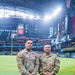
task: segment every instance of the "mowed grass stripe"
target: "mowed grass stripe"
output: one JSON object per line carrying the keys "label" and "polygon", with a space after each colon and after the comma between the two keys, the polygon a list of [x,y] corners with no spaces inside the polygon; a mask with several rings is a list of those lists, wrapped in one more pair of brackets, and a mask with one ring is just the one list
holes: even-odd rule
{"label": "mowed grass stripe", "polygon": [[58,75],[74,75],[75,73],[75,59],[69,58],[60,58],[60,63],[61,61],[60,66],[61,64],[60,69]]}
{"label": "mowed grass stripe", "polygon": [[[18,75],[18,71],[16,59],[16,56],[0,56],[0,75]],[[74,75],[75,73],[75,59],[69,58],[60,58],[60,69],[58,74],[56,75]]]}
{"label": "mowed grass stripe", "polygon": [[60,66],[61,64],[60,68],[62,69],[68,67],[75,66],[75,59],[69,58],[60,58]]}
{"label": "mowed grass stripe", "polygon": [[18,75],[18,71],[16,61],[16,56],[0,56],[0,75]]}

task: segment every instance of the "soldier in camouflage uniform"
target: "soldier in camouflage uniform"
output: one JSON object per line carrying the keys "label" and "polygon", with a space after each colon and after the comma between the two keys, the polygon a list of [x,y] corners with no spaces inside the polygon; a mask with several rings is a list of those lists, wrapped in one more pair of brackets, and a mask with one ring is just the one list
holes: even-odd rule
{"label": "soldier in camouflage uniform", "polygon": [[32,51],[32,40],[27,40],[25,44],[25,46],[26,48],[20,51],[17,55],[17,60],[16,58],[18,67],[20,74],[21,75],[36,75],[38,71],[39,61],[36,53]]}
{"label": "soldier in camouflage uniform", "polygon": [[60,63],[59,59],[56,54],[51,53],[51,49],[50,45],[45,45],[44,48],[44,54],[42,54],[39,58],[40,63],[39,66],[39,71],[40,75],[56,75],[58,72],[60,67]]}

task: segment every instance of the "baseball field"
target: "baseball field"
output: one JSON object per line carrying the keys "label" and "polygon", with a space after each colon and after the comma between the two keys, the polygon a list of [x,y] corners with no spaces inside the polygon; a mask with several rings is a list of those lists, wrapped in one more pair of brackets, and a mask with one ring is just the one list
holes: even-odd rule
{"label": "baseball field", "polygon": [[[16,62],[16,56],[0,56],[0,75],[19,75]],[[60,58],[60,63],[61,61],[59,73],[56,75],[75,75],[75,58]]]}

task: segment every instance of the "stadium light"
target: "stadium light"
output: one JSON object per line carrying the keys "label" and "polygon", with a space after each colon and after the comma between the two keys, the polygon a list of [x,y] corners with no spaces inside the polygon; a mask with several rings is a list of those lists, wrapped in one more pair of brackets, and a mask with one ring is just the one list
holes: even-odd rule
{"label": "stadium light", "polygon": [[3,18],[3,14],[0,14],[0,18]]}
{"label": "stadium light", "polygon": [[17,10],[11,9],[10,6],[7,10],[6,8],[4,9],[5,8],[0,8],[0,18],[4,17],[8,18],[9,17],[13,17],[11,16],[19,18],[32,19],[37,19],[35,20],[40,19],[41,19],[40,15],[37,14],[33,12],[24,10],[19,9]]}
{"label": "stadium light", "polygon": [[13,10],[9,10],[9,14],[8,12],[9,15],[14,15],[15,13],[15,11]]}
{"label": "stadium light", "polygon": [[0,9],[0,13],[3,13],[4,11],[4,9]]}
{"label": "stadium light", "polygon": [[49,19],[52,19],[52,16],[50,14]]}
{"label": "stadium light", "polygon": [[9,18],[9,15],[6,14],[5,17],[8,18]]}
{"label": "stadium light", "polygon": [[49,20],[49,16],[47,14],[44,18],[44,20]]}
{"label": "stadium light", "polygon": [[56,10],[61,11],[61,7],[57,7],[59,8]]}
{"label": "stadium light", "polygon": [[34,19],[34,16],[33,15],[29,15],[30,20],[31,19]]}
{"label": "stadium light", "polygon": [[61,7],[58,7],[56,11],[55,9],[55,12],[51,15],[54,17],[61,11]]}
{"label": "stadium light", "polygon": [[56,13],[53,13],[52,16],[55,17],[56,15]]}
{"label": "stadium light", "polygon": [[61,10],[61,7],[58,7],[53,13],[51,17],[51,15],[49,16],[50,15],[45,15],[44,20],[47,20],[45,21],[52,19],[53,16],[54,18],[57,14],[58,16],[58,14]]}
{"label": "stadium light", "polygon": [[36,19],[41,19],[40,16],[37,15],[35,18]]}

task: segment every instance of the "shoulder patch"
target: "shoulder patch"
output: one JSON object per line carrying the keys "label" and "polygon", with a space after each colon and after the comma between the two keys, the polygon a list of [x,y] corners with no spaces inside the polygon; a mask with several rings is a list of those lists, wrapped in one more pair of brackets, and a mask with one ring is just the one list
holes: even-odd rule
{"label": "shoulder patch", "polygon": [[23,54],[19,53],[18,52],[17,57],[22,57],[22,55]]}

